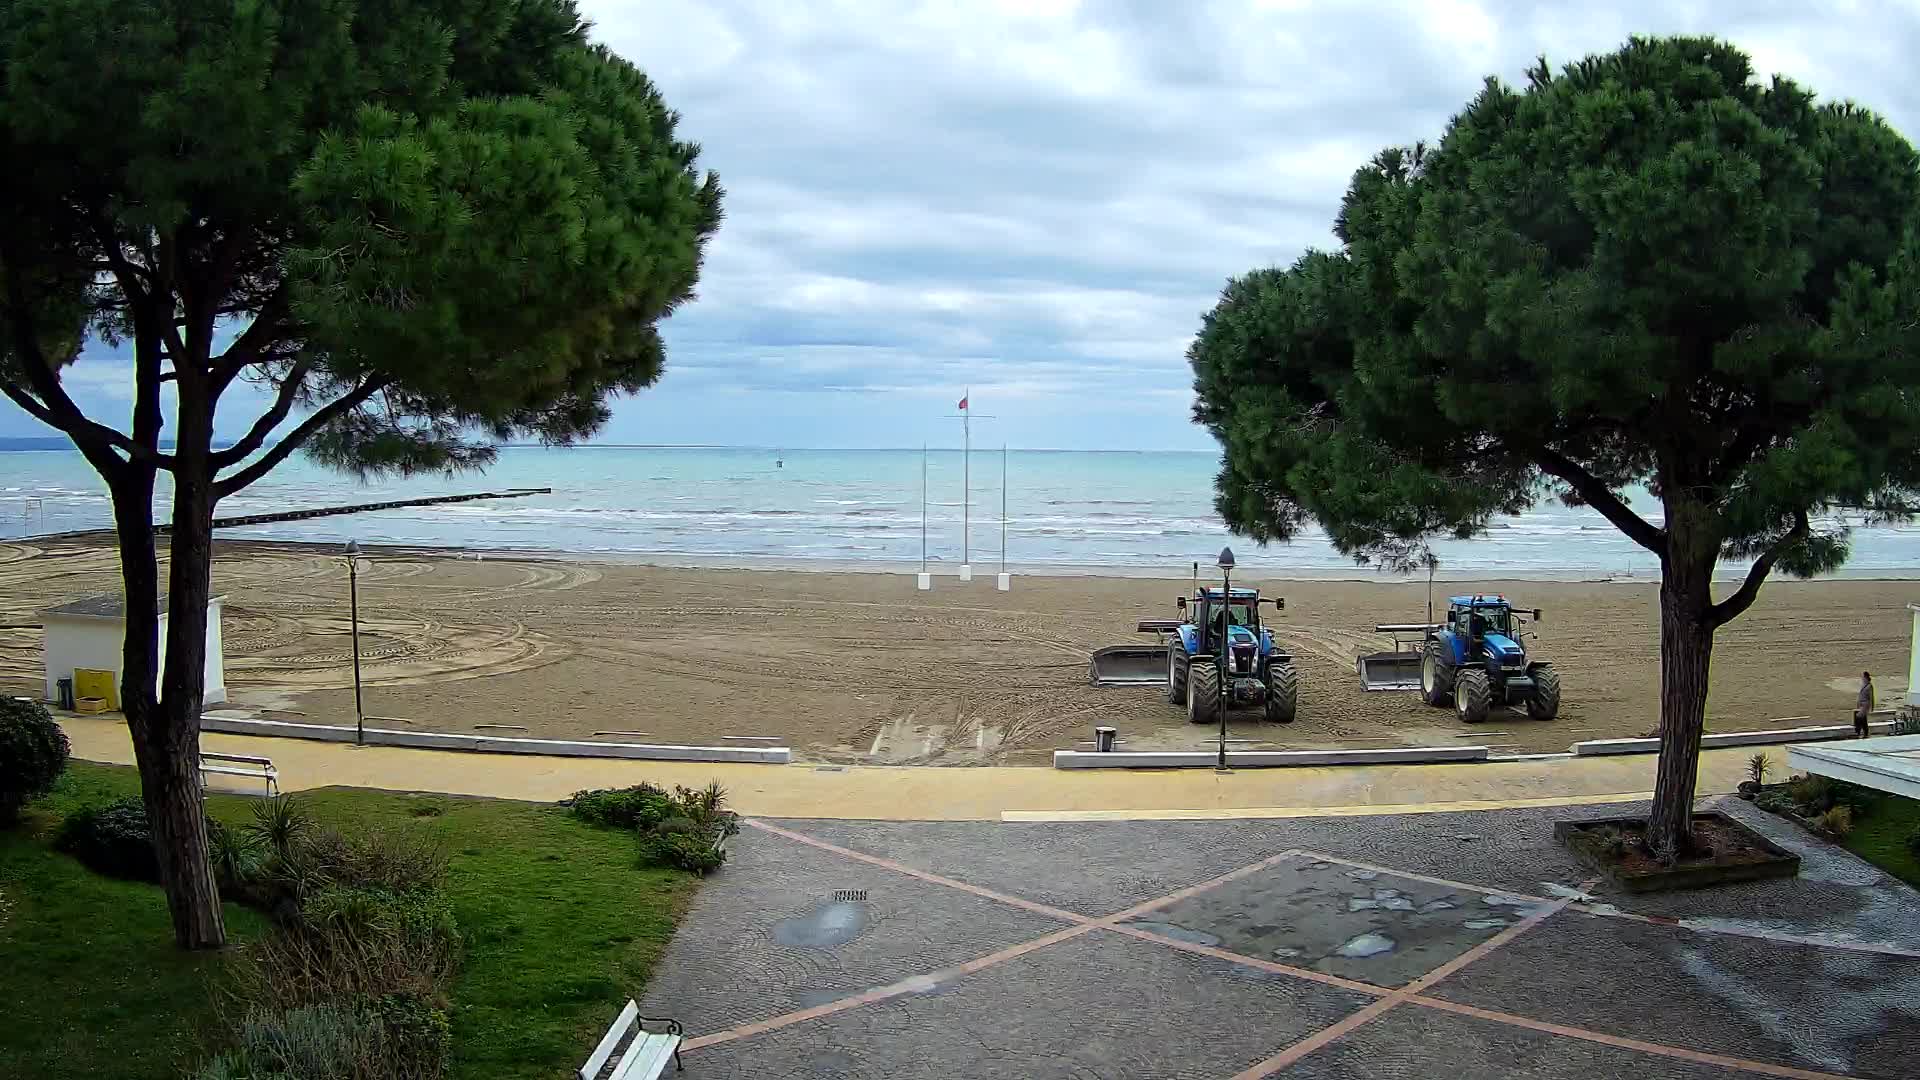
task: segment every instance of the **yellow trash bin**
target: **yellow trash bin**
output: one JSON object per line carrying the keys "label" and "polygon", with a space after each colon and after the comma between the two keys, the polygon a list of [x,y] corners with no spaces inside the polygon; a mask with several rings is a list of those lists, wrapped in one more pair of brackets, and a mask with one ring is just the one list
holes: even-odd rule
{"label": "yellow trash bin", "polygon": [[112,670],[75,668],[74,679],[76,699],[96,698],[105,701],[107,711],[118,711],[120,707],[115,674]]}

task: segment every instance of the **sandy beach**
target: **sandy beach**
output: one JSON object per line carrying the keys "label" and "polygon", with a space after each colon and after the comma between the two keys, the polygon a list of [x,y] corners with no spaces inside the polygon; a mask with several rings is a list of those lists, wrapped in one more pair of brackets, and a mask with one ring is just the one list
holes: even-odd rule
{"label": "sandy beach", "polygon": [[[1145,640],[1132,631],[1136,618],[1169,615],[1185,581],[1089,577],[1016,577],[1011,593],[998,593],[989,574],[967,584],[941,577],[932,593],[916,592],[911,573],[823,573],[680,569],[390,550],[376,553],[360,580],[366,712],[423,729],[665,742],[782,741],[805,760],[943,765],[1044,763],[1048,751],[1089,741],[1094,724],[1114,725],[1129,748],[1197,747],[1208,739],[1153,690],[1088,687],[1087,652],[1101,645]],[[1425,583],[1251,580],[1286,598],[1275,632],[1296,655],[1303,679],[1300,720],[1272,726],[1236,710],[1231,737],[1271,747],[1452,745],[1468,739],[1512,751],[1555,751],[1581,739],[1647,734],[1657,718],[1657,586],[1650,583],[1473,583],[1546,610],[1534,650],[1561,670],[1566,702],[1558,720],[1539,723],[1509,711],[1471,729],[1408,693],[1362,693],[1352,667],[1356,654],[1391,647],[1371,626],[1423,616]],[[1769,582],[1754,609],[1719,633],[1708,728],[1713,731],[1845,722],[1861,670],[1872,669],[1884,701],[1904,691],[1909,602],[1920,602],[1920,582]],[[226,678],[235,702],[283,719],[351,724],[353,708],[346,572],[339,556],[298,546],[234,543],[219,547],[214,586],[225,597]],[[116,554],[94,542],[0,543],[0,684],[9,693],[40,692],[40,608],[118,588]]]}

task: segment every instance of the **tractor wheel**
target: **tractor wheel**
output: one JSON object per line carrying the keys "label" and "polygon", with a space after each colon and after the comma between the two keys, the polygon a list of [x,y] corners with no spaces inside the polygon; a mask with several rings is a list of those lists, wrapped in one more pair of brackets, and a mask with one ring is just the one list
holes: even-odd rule
{"label": "tractor wheel", "polygon": [[1187,685],[1187,715],[1191,723],[1208,723],[1218,718],[1220,688],[1215,664],[1200,664],[1189,667]]}
{"label": "tractor wheel", "polygon": [[1541,665],[1534,668],[1535,688],[1532,696],[1528,698],[1526,705],[1529,717],[1538,720],[1552,720],[1557,716],[1560,706],[1561,690],[1560,681],[1557,674],[1550,666]]}
{"label": "tractor wheel", "polygon": [[1267,693],[1265,707],[1265,720],[1275,723],[1291,723],[1296,717],[1299,680],[1297,670],[1290,664],[1269,665],[1267,676]]}
{"label": "tractor wheel", "polygon": [[1442,658],[1440,641],[1431,640],[1426,643],[1421,662],[1421,689],[1424,700],[1431,706],[1445,707],[1452,704],[1455,685],[1455,669]]}
{"label": "tractor wheel", "polygon": [[1183,648],[1176,643],[1169,650],[1169,664],[1167,682],[1167,692],[1168,700],[1177,705],[1185,705],[1188,676],[1188,662]]}
{"label": "tractor wheel", "polygon": [[1457,672],[1453,693],[1457,713],[1462,722],[1477,723],[1486,719],[1489,711],[1492,693],[1491,683],[1485,671],[1475,668],[1468,668]]}

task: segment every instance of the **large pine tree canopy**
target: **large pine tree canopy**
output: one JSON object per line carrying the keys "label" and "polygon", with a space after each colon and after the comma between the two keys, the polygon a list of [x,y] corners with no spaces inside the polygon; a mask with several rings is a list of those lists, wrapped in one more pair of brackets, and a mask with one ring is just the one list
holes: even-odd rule
{"label": "large pine tree canopy", "polygon": [[[1315,521],[1345,553],[1401,568],[1424,559],[1431,537],[1472,535],[1547,496],[1591,506],[1660,557],[1755,558],[1754,587],[1773,568],[1804,575],[1836,568],[1847,556],[1846,532],[1821,514],[1848,507],[1876,520],[1908,518],[1920,503],[1920,163],[1908,141],[1865,108],[1825,103],[1783,78],[1761,81],[1741,51],[1708,38],[1643,39],[1552,73],[1543,60],[1520,89],[1490,79],[1435,144],[1389,149],[1356,174],[1334,227],[1342,246],[1231,281],[1191,347],[1200,420],[1226,448],[1216,505],[1233,529],[1262,540],[1285,540]],[[1666,507],[1665,521],[1643,519],[1622,493],[1641,485]],[[1714,625],[1738,614],[1753,598],[1745,588],[1712,613]]]}
{"label": "large pine tree canopy", "polygon": [[[267,385],[277,398],[237,448],[213,454],[223,495],[258,477],[303,438],[322,460],[358,470],[442,468],[485,461],[488,439],[523,435],[560,443],[590,432],[606,418],[606,397],[653,383],[664,359],[655,323],[690,296],[719,213],[720,188],[696,168],[697,147],[675,138],[675,117],[641,71],[589,40],[569,0],[0,0],[0,150],[11,165],[0,182],[9,212],[0,223],[0,387],[28,412],[73,433],[97,464],[134,456],[172,468],[153,443],[162,426],[157,389],[168,381],[213,403],[237,378]],[[88,333],[132,342],[139,387],[132,429],[112,418],[80,418],[57,378]],[[287,440],[250,467],[242,460],[277,438]]]}

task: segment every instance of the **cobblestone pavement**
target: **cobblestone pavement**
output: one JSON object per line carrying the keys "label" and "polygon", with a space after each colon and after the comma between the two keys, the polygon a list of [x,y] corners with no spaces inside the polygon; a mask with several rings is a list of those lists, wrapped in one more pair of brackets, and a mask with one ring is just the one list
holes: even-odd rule
{"label": "cobblestone pavement", "polygon": [[1554,820],[1617,815],[1630,807],[1576,807],[1364,818],[1035,824],[753,820],[695,903],[648,988],[642,1012],[684,1022],[688,1078],[947,1078],[1355,1078],[1798,1077],[1920,1076],[1920,895],[1846,853],[1731,798],[1717,805],[1804,856],[1800,878],[1646,897],[1611,895],[1552,840]]}

